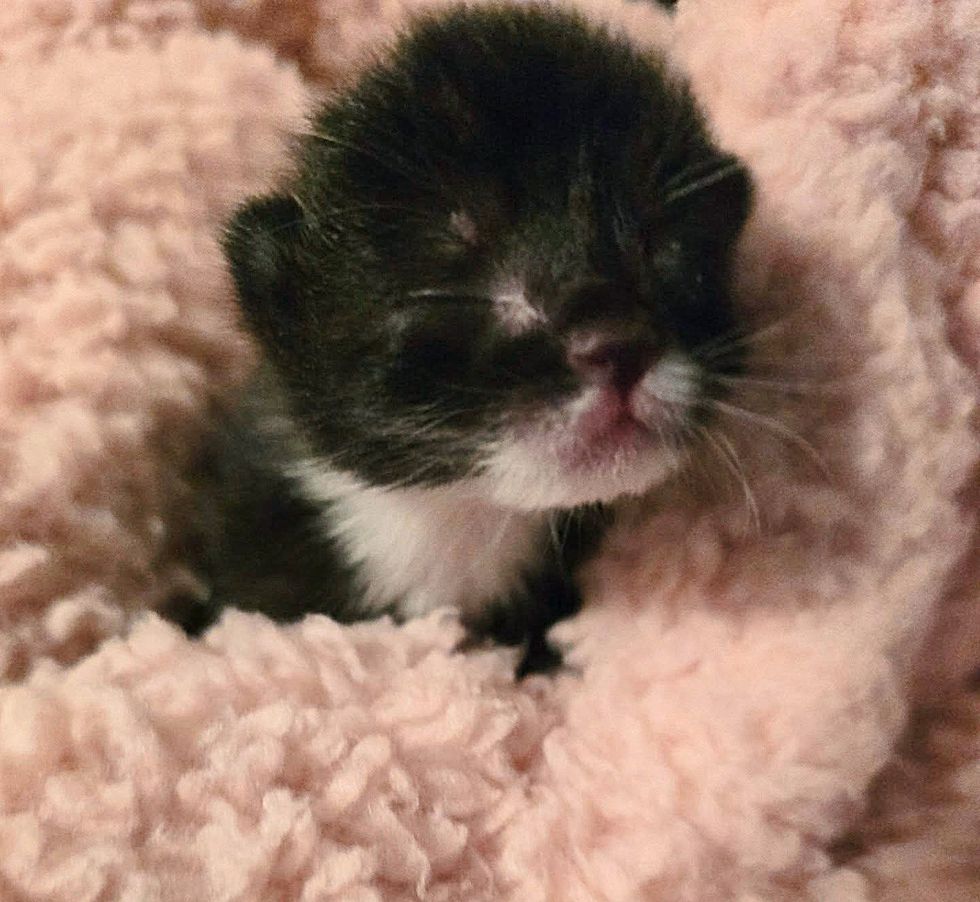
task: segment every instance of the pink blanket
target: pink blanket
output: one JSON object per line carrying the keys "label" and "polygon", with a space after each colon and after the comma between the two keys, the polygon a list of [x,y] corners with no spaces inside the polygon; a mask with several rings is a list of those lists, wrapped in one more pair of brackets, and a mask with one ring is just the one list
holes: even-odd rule
{"label": "pink blanket", "polygon": [[145,610],[192,577],[174,552],[188,511],[184,466],[208,410],[247,370],[249,350],[237,336],[215,230],[234,202],[275,178],[283,133],[297,123],[309,96],[347,74],[361,53],[421,0],[5,0],[0,21],[0,900],[364,900],[697,900],[963,900],[980,899],[980,547],[973,523],[978,509],[976,412],[980,341],[980,6],[971,0],[681,0],[673,24],[652,8],[619,0],[582,0],[591,12],[669,50],[692,81],[722,143],[746,158],[758,180],[758,207],[738,254],[740,302],[774,326],[759,359],[808,387],[771,396],[776,426],[747,422],[741,439],[754,502],[735,492],[636,510],[589,571],[586,611],[557,630],[571,666],[562,676],[514,683],[509,652],[454,653],[459,627],[447,612],[397,628],[386,621],[342,628],[320,616],[287,628],[235,612],[196,643]]}

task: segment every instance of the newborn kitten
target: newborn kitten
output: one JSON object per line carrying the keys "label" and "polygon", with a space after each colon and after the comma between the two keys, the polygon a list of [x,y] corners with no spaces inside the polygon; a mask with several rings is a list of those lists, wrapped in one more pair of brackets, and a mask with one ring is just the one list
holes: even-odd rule
{"label": "newborn kitten", "polygon": [[228,226],[225,246],[244,316],[265,355],[260,371],[210,449],[217,518],[205,566],[212,591],[181,614],[188,628],[199,629],[226,603],[289,620],[315,610],[345,621],[390,612],[404,618],[446,605],[458,607],[474,634],[526,645],[522,672],[555,662],[543,638],[546,628],[579,605],[571,572],[593,545],[612,501],[645,492],[675,474],[737,354],[721,350],[736,330],[725,287],[730,250],[750,208],[750,181],[741,164],[712,145],[690,96],[656,60],[569,12],[528,4],[462,7],[421,19],[353,86],[318,110],[298,144],[295,174],[274,194],[247,202]]}

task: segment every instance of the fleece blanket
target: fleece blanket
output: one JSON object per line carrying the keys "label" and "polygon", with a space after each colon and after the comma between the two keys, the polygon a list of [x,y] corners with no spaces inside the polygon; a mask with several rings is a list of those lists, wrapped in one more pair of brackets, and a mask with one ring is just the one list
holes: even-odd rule
{"label": "fleece blanket", "polygon": [[757,208],[738,251],[737,292],[746,317],[764,325],[754,346],[759,392],[732,438],[739,474],[717,467],[717,491],[672,490],[631,512],[585,575],[586,610],[555,630],[569,665],[561,674],[514,683],[510,651],[456,652],[461,629],[449,611],[399,627],[385,621],[342,627],[321,616],[285,628],[232,611],[200,641],[189,640],[150,610],[194,579],[179,553],[190,510],[188,460],[202,425],[248,370],[251,351],[239,337],[215,234],[236,201],[270,183],[283,163],[282,141],[313,96],[343,81],[420,0],[5,0],[0,23],[0,899],[153,902],[168,900],[700,900],[974,900],[980,897],[980,634],[976,400],[980,357],[980,3],[965,0],[681,0],[674,16],[625,0],[582,0],[589,13],[667,51],[689,78],[721,143],[744,157],[757,178]]}

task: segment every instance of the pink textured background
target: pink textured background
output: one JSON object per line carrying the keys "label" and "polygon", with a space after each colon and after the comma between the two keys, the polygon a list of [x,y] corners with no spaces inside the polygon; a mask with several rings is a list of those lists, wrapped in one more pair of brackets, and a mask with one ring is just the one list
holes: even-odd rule
{"label": "pink textured background", "polygon": [[189,576],[171,552],[187,507],[182,468],[205,414],[247,370],[249,352],[237,335],[214,233],[233,203],[276,177],[283,133],[297,123],[310,95],[345,75],[363,50],[424,1],[10,0],[0,6],[0,587],[0,896],[8,900],[633,900],[973,900],[980,896],[980,641],[976,399],[980,361],[980,47],[980,6],[966,0],[682,0],[674,26],[646,7],[606,0],[583,4],[656,44],[670,44],[725,145],[746,157],[759,181],[759,206],[740,250],[739,295],[749,314],[779,322],[759,358],[831,389],[794,398],[757,397],[811,444],[823,467],[799,450],[771,463],[771,444],[757,428],[736,434],[763,513],[762,530],[748,529],[742,497],[725,493],[637,512],[590,571],[587,611],[558,629],[574,668],[560,678],[513,684],[507,652],[454,655],[458,626],[441,613],[399,629],[384,622],[341,628],[320,617],[286,629],[236,613],[195,644],[144,610]]}

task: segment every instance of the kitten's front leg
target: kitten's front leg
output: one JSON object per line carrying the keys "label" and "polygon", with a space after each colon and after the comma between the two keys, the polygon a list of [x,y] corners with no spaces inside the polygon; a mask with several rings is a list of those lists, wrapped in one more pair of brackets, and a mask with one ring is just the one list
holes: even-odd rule
{"label": "kitten's front leg", "polygon": [[550,673],[562,665],[562,654],[547,641],[547,631],[558,621],[576,613],[581,605],[581,599],[575,586],[566,575],[554,572],[540,576],[525,591],[513,597],[489,604],[477,613],[464,616],[463,621],[468,636],[460,646],[461,651],[492,644],[521,647],[522,652],[515,674],[519,679],[533,673]]}
{"label": "kitten's front leg", "polygon": [[553,516],[547,546],[543,551],[543,565],[536,574],[526,579],[522,590],[505,599],[488,604],[477,612],[462,617],[468,634],[460,648],[469,649],[489,642],[509,646],[519,646],[523,652],[515,672],[519,679],[533,673],[550,673],[562,666],[562,654],[547,640],[547,633],[557,622],[575,615],[581,607],[582,599],[574,578],[576,568],[594,553],[611,520],[611,512],[602,505],[591,505]]}

